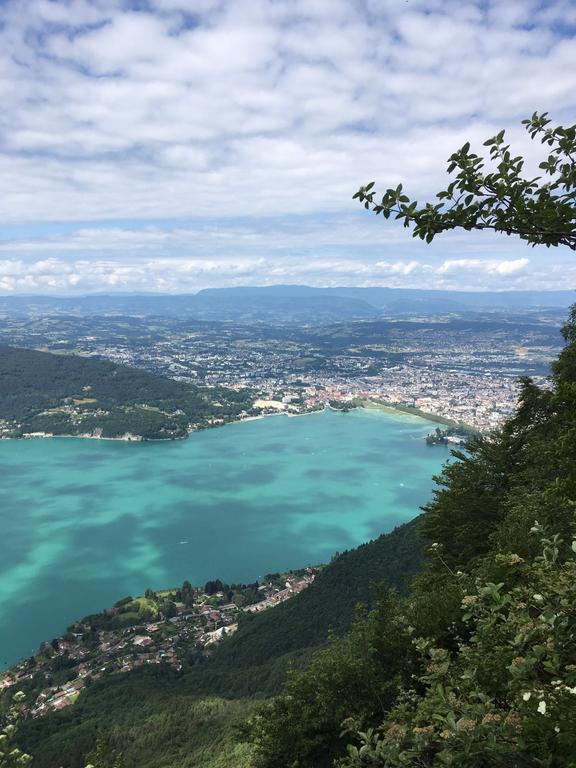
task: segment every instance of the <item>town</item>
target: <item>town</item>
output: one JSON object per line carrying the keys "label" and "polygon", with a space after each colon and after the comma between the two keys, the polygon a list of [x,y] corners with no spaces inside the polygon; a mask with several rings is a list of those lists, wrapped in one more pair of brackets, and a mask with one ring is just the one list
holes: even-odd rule
{"label": "town", "polygon": [[[64,353],[74,353],[113,361],[198,385],[255,391],[256,403],[239,418],[278,412],[300,413],[339,403],[375,402],[428,415],[486,432],[498,426],[512,411],[516,403],[519,377],[529,375],[542,385],[548,376],[548,363],[561,349],[560,327],[564,318],[563,310],[515,314],[456,313],[433,316],[354,321],[314,325],[268,325],[261,322],[218,322],[151,316],[89,316],[0,314],[0,343]],[[210,425],[221,423],[216,416]]]}
{"label": "town", "polygon": [[27,695],[27,707],[23,715],[34,718],[68,707],[76,701],[82,690],[106,675],[125,673],[137,668],[152,665],[167,665],[178,673],[186,666],[210,656],[212,647],[237,631],[240,622],[249,620],[250,615],[270,609],[300,593],[312,584],[321,567],[308,567],[300,570],[264,576],[261,583],[245,585],[227,585],[218,580],[210,581],[202,588],[195,588],[186,580],[181,588],[155,592],[147,590],[144,596],[122,598],[111,609],[87,617],[72,624],[64,635],[42,645],[36,654],[4,672],[0,678],[0,695],[10,695],[12,690],[25,690]]}

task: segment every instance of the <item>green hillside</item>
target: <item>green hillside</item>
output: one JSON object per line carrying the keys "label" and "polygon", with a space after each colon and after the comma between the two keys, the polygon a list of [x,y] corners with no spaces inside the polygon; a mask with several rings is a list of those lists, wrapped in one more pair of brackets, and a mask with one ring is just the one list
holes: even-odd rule
{"label": "green hillside", "polygon": [[252,405],[253,399],[247,390],[237,391],[220,387],[215,388],[199,387],[107,361],[72,355],[59,355],[28,349],[0,347],[0,434],[17,437],[27,433],[41,432],[62,435],[95,435],[112,438],[128,434],[146,439],[185,437],[190,426],[197,428],[206,426],[213,421],[221,422],[233,419]]}
{"label": "green hillside", "polygon": [[[276,679],[267,680],[268,670],[274,668],[273,662],[290,654],[300,654],[325,643],[330,632],[341,635],[350,630],[358,605],[370,606],[380,585],[384,584],[406,594],[409,583],[422,567],[423,548],[417,534],[419,518],[375,540],[340,555],[317,576],[313,585],[297,597],[268,612],[248,618],[233,637],[219,648],[213,662],[216,671],[238,668],[251,670],[250,678],[251,692],[272,693],[276,686]],[[225,687],[219,691],[225,693]]]}

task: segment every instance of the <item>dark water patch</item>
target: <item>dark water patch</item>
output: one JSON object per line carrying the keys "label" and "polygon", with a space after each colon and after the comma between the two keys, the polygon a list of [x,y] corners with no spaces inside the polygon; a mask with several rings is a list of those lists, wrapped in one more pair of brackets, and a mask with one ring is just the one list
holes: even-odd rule
{"label": "dark water patch", "polygon": [[237,492],[246,487],[255,487],[272,483],[278,476],[278,471],[270,463],[258,466],[246,465],[246,467],[228,467],[224,465],[217,467],[215,472],[200,474],[194,470],[189,473],[170,473],[169,480],[171,485],[194,491],[201,491],[216,492],[223,491],[227,493]]}
{"label": "dark water patch", "polygon": [[239,471],[232,482],[232,486],[235,482],[238,488],[245,486],[251,486],[251,487],[270,484],[277,478],[279,473],[269,465],[262,466]]}
{"label": "dark water patch", "polygon": [[285,442],[275,441],[277,442],[267,443],[262,446],[262,450],[268,454],[273,456],[287,453],[293,448]]}
{"label": "dark water patch", "polygon": [[105,490],[100,486],[88,483],[71,483],[73,484],[65,485],[59,484],[53,486],[53,490],[60,496],[80,496],[84,498],[88,495],[88,499],[90,496],[97,497]]}
{"label": "dark water patch", "polygon": [[313,455],[318,452],[318,448],[313,446],[306,443],[302,443],[292,448],[291,452],[294,454],[309,455]]}
{"label": "dark water patch", "polygon": [[363,468],[359,467],[349,467],[342,471],[319,467],[308,469],[303,472],[303,476],[312,480],[320,482],[325,481],[329,481],[342,482],[343,476],[347,483],[357,485],[361,483],[366,478],[367,474]]}
{"label": "dark water patch", "polygon": [[15,481],[24,480],[29,476],[30,472],[29,468],[24,464],[19,465],[13,462],[0,463],[0,478],[3,484],[8,481]]}
{"label": "dark water patch", "polygon": [[145,467],[139,467],[117,476],[116,481],[120,483],[132,484],[133,483],[140,483],[149,480],[151,474],[149,469]]}
{"label": "dark water patch", "polygon": [[369,490],[366,486],[362,486],[363,493],[350,493],[343,491],[322,491],[318,489],[313,491],[309,496],[306,503],[302,505],[302,510],[309,514],[315,514],[318,509],[328,511],[336,511],[342,509],[348,510],[352,515],[357,508],[365,504],[370,494]]}
{"label": "dark water patch", "polygon": [[[98,452],[79,451],[76,461],[76,466],[80,469],[93,469],[99,467],[108,463],[110,459],[106,456],[105,452],[98,451]],[[67,460],[65,459],[60,463],[66,466],[67,464]]]}
{"label": "dark water patch", "polygon": [[0,520],[11,520],[21,509],[27,509],[30,504],[36,501],[36,494],[43,486],[37,485],[33,488],[28,487],[24,488],[20,486],[13,490],[10,483],[6,483],[4,479],[0,477],[0,484],[3,488],[0,492]]}
{"label": "dark water patch", "polygon": [[228,552],[236,547],[231,535],[241,533],[243,542],[262,533],[269,523],[278,524],[280,515],[287,516],[300,512],[299,507],[291,508],[290,504],[285,504],[275,510],[268,504],[260,505],[256,502],[248,502],[237,499],[229,499],[214,501],[192,499],[182,502],[175,502],[158,507],[157,515],[163,515],[163,525],[154,531],[154,541],[161,542],[166,540],[177,541],[187,537],[182,534],[194,531],[194,540],[212,543],[225,542]]}
{"label": "dark water patch", "polygon": [[378,450],[368,451],[364,450],[356,454],[355,459],[365,464],[380,465],[384,463],[389,463],[390,456],[389,451],[385,450],[383,446],[382,450]]}
{"label": "dark water patch", "polygon": [[[72,560],[83,560],[93,554],[106,555],[108,559],[112,556],[123,557],[131,543],[140,532],[140,522],[138,518],[130,514],[126,514],[109,521],[104,524],[85,521],[71,532],[71,550],[68,557]],[[113,544],[113,550],[109,549]]]}

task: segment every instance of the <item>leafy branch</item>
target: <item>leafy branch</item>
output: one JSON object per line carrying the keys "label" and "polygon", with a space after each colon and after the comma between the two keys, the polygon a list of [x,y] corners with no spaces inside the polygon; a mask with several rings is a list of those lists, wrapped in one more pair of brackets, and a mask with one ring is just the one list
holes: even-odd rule
{"label": "leafy branch", "polygon": [[494,171],[487,171],[485,158],[470,152],[469,141],[449,158],[447,172],[456,176],[446,189],[437,193],[438,203],[427,203],[422,207],[404,193],[402,184],[386,190],[379,202],[376,197],[375,182],[371,182],[357,191],[353,197],[377,215],[402,220],[404,227],[413,227],[413,235],[429,243],[441,232],[460,228],[467,230],[490,230],[520,237],[533,245],[559,246],[563,244],[576,251],[576,126],[551,128],[547,113],[539,114],[535,112],[530,119],[521,121],[532,139],[538,136],[542,144],[549,147],[549,155],[539,166],[544,175],[526,179],[522,175],[525,160],[520,156],[512,156],[509,145],[504,142],[504,129],[483,144],[489,148],[490,161],[496,166]]}

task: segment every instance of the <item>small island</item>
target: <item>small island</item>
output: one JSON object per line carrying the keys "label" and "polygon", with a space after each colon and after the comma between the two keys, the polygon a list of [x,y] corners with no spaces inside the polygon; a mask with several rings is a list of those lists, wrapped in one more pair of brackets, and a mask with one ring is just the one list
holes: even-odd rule
{"label": "small island", "polygon": [[478,431],[465,425],[460,425],[456,426],[452,426],[442,429],[438,427],[431,433],[426,436],[425,441],[428,446],[439,445],[465,445],[471,437],[479,434]]}

